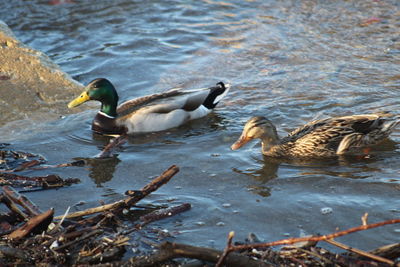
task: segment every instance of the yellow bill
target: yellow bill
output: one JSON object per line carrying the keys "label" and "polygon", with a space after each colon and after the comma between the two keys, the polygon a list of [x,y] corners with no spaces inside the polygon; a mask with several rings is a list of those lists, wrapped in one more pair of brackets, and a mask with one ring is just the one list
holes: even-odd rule
{"label": "yellow bill", "polygon": [[90,98],[87,92],[85,91],[81,93],[78,97],[73,100],[68,104],[68,108],[72,108],[78,106],[83,103],[89,100],[90,100]]}

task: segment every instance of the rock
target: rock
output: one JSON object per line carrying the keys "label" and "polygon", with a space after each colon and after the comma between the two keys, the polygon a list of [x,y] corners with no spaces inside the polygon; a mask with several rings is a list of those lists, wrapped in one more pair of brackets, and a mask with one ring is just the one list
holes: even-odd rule
{"label": "rock", "polygon": [[35,120],[49,120],[58,118],[59,116],[68,112],[66,105],[70,99],[71,99],[82,90],[83,86],[74,80],[61,70],[59,66],[52,62],[50,58],[43,53],[35,50],[22,43],[16,38],[11,30],[4,22],[0,21],[0,114],[0,126],[12,121],[24,119]]}

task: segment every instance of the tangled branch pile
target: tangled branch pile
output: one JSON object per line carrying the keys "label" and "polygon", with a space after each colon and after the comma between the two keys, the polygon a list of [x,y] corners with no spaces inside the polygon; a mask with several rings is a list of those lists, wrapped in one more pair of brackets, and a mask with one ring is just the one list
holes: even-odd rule
{"label": "tangled branch pile", "polygon": [[[229,234],[226,248],[222,251],[165,241],[169,234],[147,226],[152,222],[173,216],[190,209],[191,205],[187,202],[177,206],[154,209],[148,209],[144,215],[133,209],[138,202],[168,182],[180,169],[173,165],[141,189],[127,191],[125,198],[115,202],[84,210],[55,217],[53,208],[44,212],[27,198],[14,190],[12,186],[21,186],[20,180],[32,187],[36,186],[42,189],[54,188],[49,186],[51,179],[47,180],[42,177],[34,179],[11,173],[26,168],[31,168],[44,162],[44,159],[30,154],[15,154],[3,153],[3,164],[0,177],[4,184],[0,198],[4,210],[0,215],[0,266],[59,265],[146,266],[179,266],[195,258],[196,262],[191,262],[191,266],[271,266],[399,266],[400,250],[400,243],[393,244],[368,252],[349,247],[333,239],[337,237],[389,224],[400,223],[400,218],[372,224],[367,224],[367,215],[362,218],[362,225],[342,231],[320,236],[312,236],[286,239],[273,242],[261,243],[252,234],[245,243],[232,243],[234,232]],[[318,242],[326,242],[345,250],[345,253],[337,254],[318,246]],[[157,234],[157,243],[145,238],[147,230]],[[133,252],[139,243],[144,243],[153,249]],[[11,155],[18,161],[11,166],[5,165],[5,159]],[[54,180],[60,185],[67,185],[67,182],[59,178]],[[279,249],[272,249],[273,246],[283,246]]]}

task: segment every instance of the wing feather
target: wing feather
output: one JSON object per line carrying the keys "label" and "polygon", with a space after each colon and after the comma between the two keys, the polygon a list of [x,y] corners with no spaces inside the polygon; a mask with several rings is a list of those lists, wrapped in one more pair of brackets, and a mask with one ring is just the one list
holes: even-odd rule
{"label": "wing feather", "polygon": [[288,136],[282,139],[282,143],[292,147],[293,150],[302,151],[313,150],[321,152],[342,154],[347,152],[352,149],[375,144],[384,138],[388,137],[394,127],[399,124],[399,118],[385,118],[375,114],[367,114],[363,115],[359,115],[338,117],[312,121],[288,134]]}

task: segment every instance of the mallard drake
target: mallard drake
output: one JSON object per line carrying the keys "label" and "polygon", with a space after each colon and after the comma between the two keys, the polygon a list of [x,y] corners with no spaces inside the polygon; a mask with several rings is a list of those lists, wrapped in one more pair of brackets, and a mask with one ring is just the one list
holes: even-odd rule
{"label": "mallard drake", "polygon": [[203,117],[209,113],[229,91],[229,86],[221,82],[217,83],[214,87],[191,90],[186,90],[174,89],[161,93],[154,94],[130,100],[123,103],[117,107],[119,98],[115,88],[109,80],[103,78],[99,78],[90,82],[82,93],[68,104],[69,108],[75,107],[89,100],[96,100],[101,102],[101,109],[96,115],[92,123],[92,131],[102,134],[121,134],[125,133],[129,134],[160,131],[179,126],[188,121]]}
{"label": "mallard drake", "polygon": [[264,117],[253,117],[247,121],[240,137],[231,147],[232,151],[241,147],[252,139],[261,139],[262,145],[262,152],[265,156],[276,157],[310,157],[314,158],[321,157],[332,157],[353,152],[360,148],[376,144],[389,136],[395,126],[400,123],[399,117],[385,117],[375,114],[368,114],[364,115],[358,115],[328,118],[310,122],[288,134],[285,138],[280,139],[277,133],[276,127],[270,121]]}

